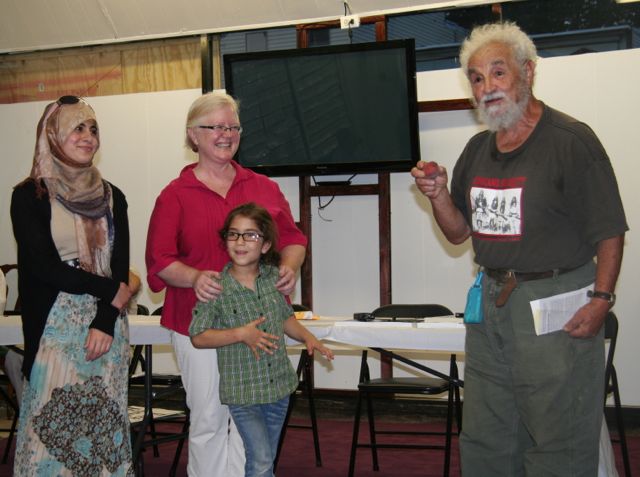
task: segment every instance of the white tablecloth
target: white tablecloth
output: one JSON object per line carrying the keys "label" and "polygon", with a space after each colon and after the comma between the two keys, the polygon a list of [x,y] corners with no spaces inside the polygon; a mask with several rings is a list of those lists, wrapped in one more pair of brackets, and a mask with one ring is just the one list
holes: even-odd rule
{"label": "white tablecloth", "polygon": [[[301,320],[299,321],[317,337],[325,341],[360,347],[379,347],[391,349],[404,349],[460,352],[464,350],[464,342],[465,330],[464,325],[458,323],[440,322],[436,319],[427,323],[383,322],[360,322],[341,317],[323,317],[317,320]],[[131,345],[144,344],[170,344],[170,331],[160,325],[160,316],[131,315],[129,319],[130,327],[130,341]],[[20,316],[0,317],[0,345],[19,344],[23,342]],[[296,345],[295,341],[287,341],[291,345]]]}
{"label": "white tablecloth", "polygon": [[[159,316],[153,316],[133,315],[129,316],[130,330],[130,344],[134,345],[141,344],[170,344],[170,334],[169,330],[159,325]],[[23,344],[23,337],[20,316],[0,316],[0,345]]]}

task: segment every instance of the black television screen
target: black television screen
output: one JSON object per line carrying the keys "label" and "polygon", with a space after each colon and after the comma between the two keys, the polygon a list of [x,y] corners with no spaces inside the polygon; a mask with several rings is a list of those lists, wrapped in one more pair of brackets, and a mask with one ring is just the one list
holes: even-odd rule
{"label": "black television screen", "polygon": [[240,101],[240,114],[243,131],[237,161],[245,167],[272,176],[284,176],[408,171],[419,158],[419,153],[414,41],[410,39],[371,43],[224,55],[226,91]]}

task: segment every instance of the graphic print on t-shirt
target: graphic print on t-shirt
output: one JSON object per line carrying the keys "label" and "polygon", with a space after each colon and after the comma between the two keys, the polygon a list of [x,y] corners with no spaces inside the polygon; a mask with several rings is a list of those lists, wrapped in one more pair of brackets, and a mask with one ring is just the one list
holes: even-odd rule
{"label": "graphic print on t-shirt", "polygon": [[470,191],[471,214],[472,220],[472,229],[475,236],[479,238],[508,241],[519,240],[522,232],[522,201],[525,179],[524,177],[518,177],[502,179],[481,177],[474,177]]}

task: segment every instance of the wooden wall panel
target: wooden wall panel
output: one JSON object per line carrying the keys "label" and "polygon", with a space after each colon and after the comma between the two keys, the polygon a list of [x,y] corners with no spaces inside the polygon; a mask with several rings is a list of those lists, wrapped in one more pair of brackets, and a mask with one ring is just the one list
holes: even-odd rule
{"label": "wooden wall panel", "polygon": [[129,49],[122,52],[122,59],[123,71],[122,84],[124,93],[163,91],[167,90],[200,88],[201,84],[201,63],[199,38],[193,41],[174,44],[168,42],[162,47]]}
{"label": "wooden wall panel", "polygon": [[19,55],[0,55],[0,103],[9,103],[51,100],[66,94],[71,94],[89,97],[130,93],[199,88],[201,83],[199,38],[190,38],[150,42],[48,51]]}
{"label": "wooden wall panel", "polygon": [[3,58],[0,64],[0,103],[7,103],[35,101],[54,99],[65,94],[72,94],[86,96],[92,96],[98,94],[120,94],[120,56],[119,52],[69,55],[38,54],[7,59]]}

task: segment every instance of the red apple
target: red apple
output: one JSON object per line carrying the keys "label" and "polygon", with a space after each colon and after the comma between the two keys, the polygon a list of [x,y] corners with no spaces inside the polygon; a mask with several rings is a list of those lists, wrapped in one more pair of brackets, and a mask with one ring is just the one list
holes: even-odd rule
{"label": "red apple", "polygon": [[431,162],[426,162],[422,168],[423,172],[424,172],[426,177],[430,179],[434,179],[440,173],[438,164],[433,161],[429,161]]}

